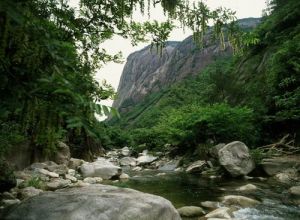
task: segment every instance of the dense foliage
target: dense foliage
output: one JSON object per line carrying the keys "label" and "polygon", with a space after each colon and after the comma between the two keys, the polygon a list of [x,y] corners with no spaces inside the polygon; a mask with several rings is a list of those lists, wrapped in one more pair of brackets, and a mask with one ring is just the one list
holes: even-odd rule
{"label": "dense foliage", "polygon": [[129,112],[123,113],[117,125],[128,129],[127,133],[132,137],[134,146],[145,144],[153,148],[162,150],[166,143],[179,147],[184,150],[195,148],[202,143],[212,142],[216,143],[240,140],[252,147],[276,141],[288,132],[294,137],[299,145],[299,130],[300,83],[299,54],[300,2],[295,0],[284,1],[274,0],[270,4],[261,24],[251,35],[256,36],[251,39],[244,38],[245,42],[254,40],[243,53],[231,58],[219,59],[195,77],[191,77],[173,85],[169,88],[157,93],[150,94],[140,103],[135,106]]}
{"label": "dense foliage", "polygon": [[[220,8],[211,12],[202,2],[197,5],[189,6],[188,1],[116,0],[103,1],[93,0],[80,0],[77,8],[72,8],[67,0],[1,0],[0,5],[0,71],[1,89],[0,123],[1,127],[0,142],[0,153],[3,154],[10,146],[22,141],[27,140],[34,149],[42,149],[43,153],[49,154],[55,151],[57,140],[65,140],[77,151],[85,150],[90,151],[104,144],[110,146],[104,134],[108,133],[118,143],[118,136],[115,131],[103,128],[96,119],[95,114],[107,114],[116,110],[97,104],[102,100],[112,97],[114,93],[111,87],[105,84],[101,85],[93,78],[96,70],[109,61],[120,62],[121,54],[109,55],[100,45],[115,35],[131,39],[133,44],[143,41],[151,40],[158,49],[162,47],[173,27],[172,20],[178,19],[182,25],[193,30],[197,36],[205,33],[208,22],[212,21],[220,27],[214,32],[216,37],[222,39],[223,31],[222,26],[234,25],[235,17],[232,11]],[[138,9],[142,14],[158,4],[162,6],[168,18],[167,22],[148,21],[144,23],[135,22],[132,18],[132,13]]]}

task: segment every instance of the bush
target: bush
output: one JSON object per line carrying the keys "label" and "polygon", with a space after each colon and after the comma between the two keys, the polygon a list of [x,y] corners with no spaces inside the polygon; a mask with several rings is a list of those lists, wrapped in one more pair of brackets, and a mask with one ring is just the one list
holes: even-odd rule
{"label": "bush", "polygon": [[41,179],[39,178],[41,177],[33,177],[27,181],[25,185],[27,186],[25,187],[34,187],[38,189],[39,189],[43,188],[43,184],[41,183],[43,183]]}
{"label": "bush", "polygon": [[244,107],[231,107],[227,104],[215,104],[213,105],[204,107],[200,105],[188,105],[172,111],[167,115],[161,119],[158,125],[154,127],[155,133],[160,135],[155,135],[155,138],[173,145],[193,146],[193,147],[200,143],[206,143],[210,138],[216,142],[229,142],[235,140],[240,140],[250,145],[255,143],[257,139],[258,128],[254,126],[254,114],[251,109]]}

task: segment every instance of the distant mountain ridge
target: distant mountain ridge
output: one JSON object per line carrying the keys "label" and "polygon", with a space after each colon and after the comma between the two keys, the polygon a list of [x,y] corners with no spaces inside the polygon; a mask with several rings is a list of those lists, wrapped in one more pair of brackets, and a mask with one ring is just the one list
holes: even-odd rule
{"label": "distant mountain ridge", "polygon": [[[153,47],[152,51],[149,46],[146,47],[129,55],[121,76],[120,83],[117,91],[118,95],[117,99],[113,102],[113,107],[117,108],[121,113],[130,111],[131,107],[138,103],[147,95],[154,92],[157,92],[167,87],[176,82],[180,81],[188,76],[194,75],[198,73],[211,63],[218,57],[229,55],[232,53],[230,47],[226,47],[226,49],[222,50],[219,44],[211,41],[208,33],[205,37],[204,47],[200,49],[193,41],[192,35],[181,42],[171,41],[166,43],[166,46],[163,50],[161,55]],[[260,22],[261,18],[246,18],[238,21],[241,27],[246,29],[256,27]]]}

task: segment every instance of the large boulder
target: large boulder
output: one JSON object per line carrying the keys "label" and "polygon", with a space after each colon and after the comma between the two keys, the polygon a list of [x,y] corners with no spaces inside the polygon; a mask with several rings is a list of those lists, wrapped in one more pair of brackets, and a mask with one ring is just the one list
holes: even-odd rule
{"label": "large boulder", "polygon": [[250,155],[248,147],[243,143],[238,141],[234,141],[226,145],[219,150],[218,155],[219,159],[219,163],[234,177],[240,176],[244,175],[244,176],[251,172],[255,167],[255,164]]}
{"label": "large boulder", "polygon": [[298,155],[295,155],[291,156],[285,156],[270,158],[263,159],[261,164],[264,170],[268,175],[272,176],[278,174],[276,173],[281,173],[286,170],[291,168],[300,170],[300,156]]}
{"label": "large boulder", "polygon": [[16,207],[4,215],[2,219],[7,220],[11,219],[34,220],[66,220],[70,219],[83,220],[87,219],[92,220],[128,220],[132,219],[145,220],[180,220],[181,218],[176,210],[169,201],[161,197],[144,193],[134,190],[105,185],[97,185],[99,184],[78,188],[70,188],[61,190],[54,192],[47,192],[24,201]]}
{"label": "large boulder", "polygon": [[159,166],[158,170],[163,171],[173,171],[179,166],[179,162],[181,161],[177,160],[170,160],[172,161],[167,161],[169,162],[162,164],[164,165]]}
{"label": "large boulder", "polygon": [[121,166],[136,166],[137,161],[136,160],[135,158],[131,157],[124,157],[120,159],[119,162]]}
{"label": "large boulder", "polygon": [[137,165],[144,165],[149,164],[156,160],[157,159],[159,158],[151,155],[145,154],[147,155],[139,156],[137,159]]}
{"label": "large boulder", "polygon": [[114,165],[110,162],[106,160],[103,158],[98,158],[95,162],[89,163],[87,162],[81,165],[80,170],[84,178],[89,177],[100,177],[103,179],[111,179],[112,177],[116,177],[120,175],[122,170],[120,167]]}

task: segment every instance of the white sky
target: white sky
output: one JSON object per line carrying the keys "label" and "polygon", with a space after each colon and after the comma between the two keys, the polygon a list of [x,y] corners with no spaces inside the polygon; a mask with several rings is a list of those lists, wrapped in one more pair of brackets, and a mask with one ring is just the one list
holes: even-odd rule
{"label": "white sky", "polygon": [[[108,41],[103,44],[103,48],[105,48],[109,53],[114,54],[120,51],[123,53],[124,60],[124,64],[119,64],[111,63],[107,64],[101,69],[97,73],[95,78],[101,82],[104,79],[110,84],[117,90],[121,74],[127,58],[129,54],[133,52],[142,49],[150,43],[142,43],[137,46],[133,47],[128,39],[124,39],[119,37],[114,37],[113,39]],[[204,0],[211,9],[214,9],[221,6],[227,8],[229,8],[236,12],[237,19],[252,17],[261,17],[262,13],[262,10],[266,8],[266,4],[265,0]],[[182,29],[177,29],[172,31],[169,40],[178,41],[182,41],[192,33],[187,31],[184,33]],[[161,21],[165,21],[166,19],[163,14],[162,8],[160,7],[150,9],[151,19]],[[135,21],[142,22],[149,20],[147,15],[143,16],[139,13],[135,13],[133,17]],[[108,100],[101,102],[102,104],[110,106],[112,105],[112,100]],[[74,6],[77,4],[78,0],[70,0],[70,4]]]}

